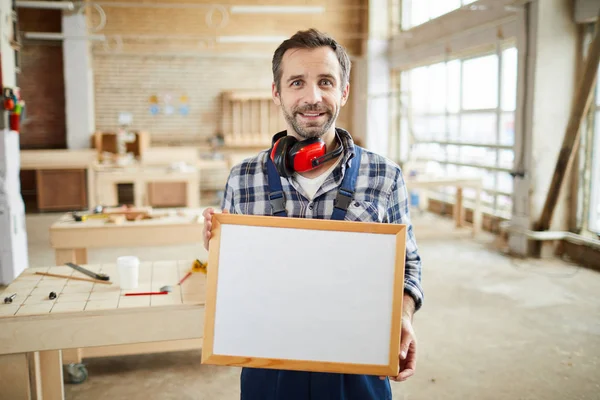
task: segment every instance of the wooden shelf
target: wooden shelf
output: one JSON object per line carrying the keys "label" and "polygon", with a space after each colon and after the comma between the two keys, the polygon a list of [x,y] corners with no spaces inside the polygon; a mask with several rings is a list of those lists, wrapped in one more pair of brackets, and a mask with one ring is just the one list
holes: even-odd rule
{"label": "wooden shelf", "polygon": [[268,100],[272,101],[272,93],[267,91],[253,90],[244,91],[243,89],[239,91],[229,91],[223,93],[225,99],[231,101],[243,101],[264,100]]}

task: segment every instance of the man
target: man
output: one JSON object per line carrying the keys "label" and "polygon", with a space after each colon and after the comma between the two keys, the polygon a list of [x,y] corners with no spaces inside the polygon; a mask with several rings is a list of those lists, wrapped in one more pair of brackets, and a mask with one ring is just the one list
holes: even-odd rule
{"label": "man", "polygon": [[[413,313],[421,307],[423,296],[421,285],[421,262],[410,222],[406,189],[399,167],[385,158],[355,146],[349,133],[334,126],[340,110],[347,102],[349,91],[350,60],[344,49],[333,38],[312,29],[298,32],[280,45],[273,55],[272,65],[274,81],[272,87],[273,101],[281,107],[288,129],[275,135],[272,149],[264,151],[232,168],[226,187],[222,206],[223,212],[259,215],[273,215],[302,218],[341,219],[358,221],[408,224],[407,231],[404,296],[400,351],[399,358],[400,374],[390,379],[401,382],[413,375],[416,365],[416,340],[412,325]],[[249,400],[302,400],[315,399],[366,400],[392,399],[388,378],[353,374],[337,374],[250,368],[244,368],[241,377],[241,398]],[[208,250],[211,233],[211,218],[214,210],[208,208],[205,212],[204,246]],[[315,153],[315,157],[306,156]]]}

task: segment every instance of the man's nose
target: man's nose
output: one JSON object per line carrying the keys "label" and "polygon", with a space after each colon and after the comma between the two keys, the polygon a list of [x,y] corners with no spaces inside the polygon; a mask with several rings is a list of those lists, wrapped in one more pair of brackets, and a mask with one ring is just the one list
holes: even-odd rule
{"label": "man's nose", "polygon": [[309,85],[306,90],[305,97],[305,102],[309,104],[316,104],[321,102],[322,100],[322,96],[321,89],[317,86],[319,85]]}

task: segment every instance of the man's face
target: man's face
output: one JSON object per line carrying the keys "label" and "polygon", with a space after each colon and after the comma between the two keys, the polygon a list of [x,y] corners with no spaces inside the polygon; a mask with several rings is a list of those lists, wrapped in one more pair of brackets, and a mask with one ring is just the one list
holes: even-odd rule
{"label": "man's face", "polygon": [[323,136],[326,132],[334,127],[340,110],[346,103],[349,90],[349,83],[342,87],[341,76],[341,68],[334,51],[328,47],[321,47],[316,49],[292,49],[285,52],[282,61],[282,74],[280,84],[280,92],[278,92],[274,82],[272,89],[274,102],[281,107],[289,128],[293,129],[303,139]]}

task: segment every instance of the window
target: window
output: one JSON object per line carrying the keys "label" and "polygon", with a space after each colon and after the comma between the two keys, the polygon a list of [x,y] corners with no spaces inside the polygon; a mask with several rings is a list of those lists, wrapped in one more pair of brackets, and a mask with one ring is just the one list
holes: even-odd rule
{"label": "window", "polygon": [[[584,235],[600,235],[600,80],[597,80],[595,90],[592,94],[592,101],[588,111],[581,123],[578,150],[579,158],[575,173],[577,174],[578,188],[576,192],[571,194],[576,198],[577,209],[571,230],[575,232],[580,232]],[[582,57],[587,57],[595,30],[595,24],[587,24],[585,28],[584,40],[582,42]],[[600,69],[599,67],[597,78],[600,78]]]}
{"label": "window", "polygon": [[402,26],[404,30],[417,26],[455,10],[465,5],[472,3],[477,0],[402,0]]}
{"label": "window", "polygon": [[[514,160],[514,127],[517,86],[517,48],[510,46],[497,45],[497,52],[468,58],[455,59],[400,72],[400,84],[402,92],[407,94],[405,109],[400,118],[407,119],[398,124],[412,140],[409,159],[426,162],[428,173],[443,176],[470,176],[482,179],[484,190],[482,198],[484,206],[489,212],[509,218],[512,207],[513,180],[510,174]],[[453,201],[454,189],[449,188],[438,193],[444,200]],[[466,204],[475,198],[475,190],[464,190]]]}
{"label": "window", "polygon": [[[592,142],[591,161],[592,166],[591,177],[591,187],[589,213],[589,225],[590,231],[594,232],[600,235],[600,85],[597,85],[596,90],[596,97],[594,117],[594,133]],[[599,78],[600,76],[600,67],[599,69]]]}

